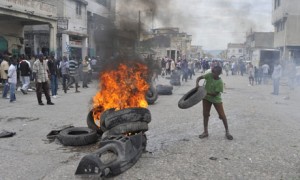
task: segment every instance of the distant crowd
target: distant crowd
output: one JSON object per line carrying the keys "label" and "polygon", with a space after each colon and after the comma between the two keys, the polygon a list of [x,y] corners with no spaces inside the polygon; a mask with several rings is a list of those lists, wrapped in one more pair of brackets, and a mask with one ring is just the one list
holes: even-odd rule
{"label": "distant crowd", "polygon": [[204,59],[191,59],[189,60],[185,59],[181,59],[175,60],[168,57],[164,57],[160,59],[160,75],[163,77],[167,76],[171,76],[175,74],[180,76],[181,82],[185,82],[190,79],[195,75],[195,72],[199,72],[204,73],[210,72],[213,67],[218,66],[222,67],[224,72],[226,76],[232,75],[233,76],[235,75],[248,76],[249,86],[264,84],[268,84],[271,79],[276,85],[276,89],[279,80],[282,76],[286,76],[288,80],[288,84],[290,89],[294,89],[296,85],[300,83],[300,79],[297,75],[296,65],[291,61],[287,62],[282,66],[279,62],[275,61],[272,65],[265,63],[258,66],[254,66],[251,62],[239,61],[224,61],[202,58]]}
{"label": "distant crowd", "polygon": [[[92,71],[96,69],[99,59],[95,57],[86,57],[82,60],[78,58],[74,57],[67,58],[66,56],[56,59],[52,56],[47,56],[41,55],[29,58],[24,55],[18,56],[0,55],[0,80],[2,84],[2,98],[11,100],[9,102],[16,102],[15,90],[19,88],[21,92],[25,95],[30,91],[36,90],[37,97],[39,105],[44,105],[41,95],[44,93],[48,104],[53,105],[51,98],[57,98],[59,93],[57,93],[60,83],[62,85],[62,89],[65,94],[72,87],[76,93],[80,93],[79,88],[87,88],[92,79]],[[79,82],[83,82],[80,87]]]}

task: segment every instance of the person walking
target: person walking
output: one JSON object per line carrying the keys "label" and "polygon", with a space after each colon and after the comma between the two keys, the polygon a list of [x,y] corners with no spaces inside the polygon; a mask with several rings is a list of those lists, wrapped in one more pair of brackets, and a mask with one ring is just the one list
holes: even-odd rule
{"label": "person walking", "polygon": [[82,63],[82,69],[83,77],[82,88],[88,88],[88,78],[89,68],[89,64],[88,57],[85,57],[85,58]]}
{"label": "person walking", "polygon": [[57,72],[58,70],[57,63],[54,57],[52,56],[51,56],[48,61],[47,64],[48,64],[50,80],[51,82],[51,93],[53,98],[57,98],[58,82],[58,76]]}
{"label": "person walking", "polygon": [[48,106],[49,105],[54,105],[54,104],[51,100],[51,98],[49,93],[49,89],[48,80],[49,82],[48,75],[48,67],[47,63],[44,59],[42,55],[40,55],[38,59],[34,62],[32,71],[33,73],[33,77],[35,81],[36,85],[36,93],[39,106],[40,105],[44,105],[44,103],[42,101],[42,91],[45,94]]}
{"label": "person walking", "polygon": [[205,90],[208,92],[202,101],[203,105],[203,114],[204,132],[198,137],[202,139],[209,136],[208,131],[208,124],[210,113],[211,107],[213,104],[215,108],[219,116],[219,117],[223,122],[225,129],[225,135],[228,140],[232,140],[234,138],[233,137],[229,132],[227,120],[224,110],[222,101],[221,94],[223,91],[223,86],[224,84],[222,80],[219,76],[222,72],[222,68],[219,66],[217,66],[213,67],[212,72],[205,74],[201,76],[196,79],[196,87],[199,87],[199,82],[202,78],[206,80],[205,85]]}
{"label": "person walking", "polygon": [[3,91],[2,98],[8,98],[7,96],[9,89],[8,78],[7,76],[9,67],[8,58],[6,55],[0,65],[1,66],[1,70],[0,74],[1,72],[2,83],[4,86]]}
{"label": "person walking", "polygon": [[10,101],[11,103],[16,102],[16,97],[15,93],[17,81],[17,70],[16,66],[17,64],[17,60],[13,58],[12,60],[11,58],[11,65],[9,66],[8,73],[8,81],[10,89]]}
{"label": "person walking", "polygon": [[264,64],[262,65],[263,77],[263,82],[264,84],[268,84],[269,72],[270,68],[268,64]]}
{"label": "person walking", "polygon": [[79,76],[79,68],[78,61],[73,57],[69,62],[69,70],[70,80],[67,86],[68,87],[70,87],[74,82],[75,84],[75,93],[79,93],[80,91],[78,90],[79,86],[78,84]]}
{"label": "person walking", "polygon": [[21,56],[21,61],[19,63],[20,76],[22,84],[21,91],[23,94],[27,94],[28,89],[30,84],[31,68],[30,62],[26,60],[24,56],[22,58]]}
{"label": "person walking", "polygon": [[253,86],[254,85],[254,81],[255,71],[253,67],[252,63],[249,63],[248,71],[249,81],[249,86]]}
{"label": "person walking", "polygon": [[276,95],[280,94],[279,93],[280,77],[281,79],[282,73],[282,66],[281,66],[279,61],[276,61],[272,75],[273,85],[273,92],[270,94]]}
{"label": "person walking", "polygon": [[62,81],[64,93],[67,93],[68,88],[67,87],[67,82],[69,78],[69,64],[68,60],[66,56],[64,56],[62,61],[60,63],[59,69],[60,69],[62,77]]}

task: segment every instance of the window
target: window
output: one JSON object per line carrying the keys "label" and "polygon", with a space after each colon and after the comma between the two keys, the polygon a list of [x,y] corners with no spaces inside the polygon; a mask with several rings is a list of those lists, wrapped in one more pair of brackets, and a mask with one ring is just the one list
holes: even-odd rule
{"label": "window", "polygon": [[277,9],[280,5],[281,4],[280,0],[274,0],[274,9]]}
{"label": "window", "polygon": [[77,15],[81,15],[81,3],[77,2],[76,5],[76,13]]}

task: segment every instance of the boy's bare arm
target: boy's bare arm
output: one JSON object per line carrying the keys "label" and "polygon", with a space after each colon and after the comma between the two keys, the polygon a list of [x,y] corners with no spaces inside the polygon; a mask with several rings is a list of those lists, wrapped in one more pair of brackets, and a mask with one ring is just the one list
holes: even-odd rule
{"label": "boy's bare arm", "polygon": [[204,76],[199,76],[196,80],[196,87],[199,87],[199,81],[202,79],[204,79]]}

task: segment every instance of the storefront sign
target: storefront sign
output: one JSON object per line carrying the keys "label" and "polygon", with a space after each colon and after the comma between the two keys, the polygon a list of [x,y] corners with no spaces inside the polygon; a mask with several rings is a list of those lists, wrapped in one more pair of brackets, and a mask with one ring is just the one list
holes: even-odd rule
{"label": "storefront sign", "polygon": [[82,41],[69,41],[69,45],[71,46],[82,47]]}
{"label": "storefront sign", "polygon": [[63,30],[67,30],[68,28],[68,19],[58,19],[57,22],[57,28]]}

